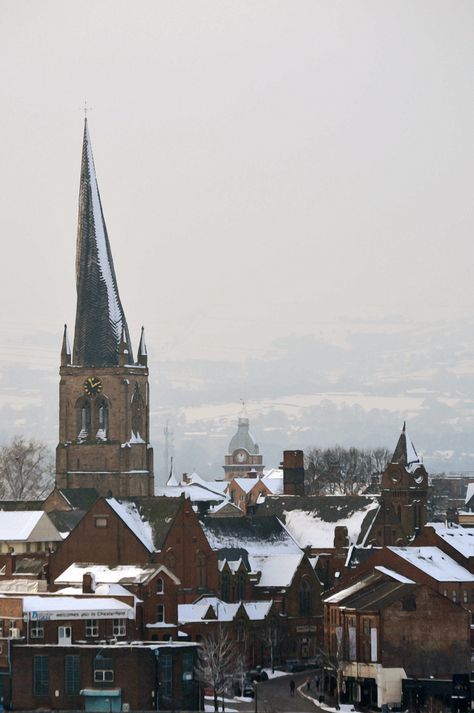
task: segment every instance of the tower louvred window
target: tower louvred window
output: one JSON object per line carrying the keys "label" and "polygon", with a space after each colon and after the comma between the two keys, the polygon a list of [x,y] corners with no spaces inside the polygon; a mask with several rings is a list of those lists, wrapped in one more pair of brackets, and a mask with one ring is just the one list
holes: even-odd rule
{"label": "tower louvred window", "polygon": [[134,434],[143,436],[145,431],[144,426],[145,403],[137,383],[135,387],[131,402],[131,408],[132,430]]}

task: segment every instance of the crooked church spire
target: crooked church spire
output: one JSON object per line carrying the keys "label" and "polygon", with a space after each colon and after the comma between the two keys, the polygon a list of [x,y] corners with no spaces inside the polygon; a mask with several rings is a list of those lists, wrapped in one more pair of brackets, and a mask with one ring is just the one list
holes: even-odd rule
{"label": "crooked church spire", "polygon": [[128,356],[128,363],[133,364],[133,358],[128,328],[120,299],[110,246],[98,188],[87,122],[85,118],[80,184],[76,262],[77,303],[73,355],[73,363],[77,365],[104,366],[119,364],[119,348],[123,337],[126,344]]}

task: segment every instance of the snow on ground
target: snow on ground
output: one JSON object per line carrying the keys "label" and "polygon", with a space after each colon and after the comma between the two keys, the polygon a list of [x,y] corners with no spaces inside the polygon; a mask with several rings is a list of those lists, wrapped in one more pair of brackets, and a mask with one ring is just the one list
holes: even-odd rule
{"label": "snow on ground", "polygon": [[270,679],[289,675],[289,673],[284,671],[276,670],[272,672],[271,668],[266,668],[262,670],[264,670],[268,676],[269,680]]}
{"label": "snow on ground", "polygon": [[347,704],[341,703],[338,710],[337,708],[315,701],[315,704],[323,710],[328,711],[336,713],[349,713],[355,710],[353,704]]}

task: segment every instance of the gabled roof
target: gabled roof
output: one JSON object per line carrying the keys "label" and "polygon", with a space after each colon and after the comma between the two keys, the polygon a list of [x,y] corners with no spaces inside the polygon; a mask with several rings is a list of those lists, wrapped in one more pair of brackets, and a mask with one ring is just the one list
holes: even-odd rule
{"label": "gabled roof", "polygon": [[336,526],[344,526],[348,528],[349,544],[363,544],[379,509],[379,499],[372,496],[282,496],[268,497],[263,504],[258,507],[256,520],[263,516],[273,514],[278,516],[284,522],[285,526],[301,547],[310,546],[314,548],[332,548],[334,544],[334,534]]}
{"label": "gabled roof", "polygon": [[73,356],[73,363],[77,365],[92,365],[97,366],[118,365],[120,347],[129,355],[125,363],[133,363],[132,348],[127,325],[119,294],[112,256],[96,177],[91,143],[86,118],[84,126],[79,202],[76,267],[77,301]]}
{"label": "gabled roof", "polygon": [[155,497],[139,497],[131,499],[119,499],[111,498],[106,500],[110,506],[142,543],[149,552],[157,552],[161,550],[175,518],[184,502],[184,498],[172,498],[153,496]]}
{"label": "gabled roof", "polygon": [[250,478],[234,477],[229,483],[229,487],[233,481],[234,482],[247,494],[257,485],[261,482],[259,478]]}
{"label": "gabled roof", "polygon": [[46,513],[41,510],[33,511],[17,511],[0,511],[0,540],[9,542],[36,541],[60,541],[62,538]]}
{"label": "gabled roof", "polygon": [[437,536],[466,558],[474,557],[474,528],[467,528],[454,524],[448,526],[444,523],[429,523],[425,526],[433,529]]}
{"label": "gabled roof", "polygon": [[145,584],[153,578],[163,572],[177,584],[181,584],[179,578],[164,565],[152,565],[148,566],[138,565],[118,565],[113,567],[106,565],[102,565],[91,563],[81,563],[73,563],[55,579],[55,584],[59,585],[64,584],[81,584],[85,574],[92,574],[97,585],[104,584],[126,584],[130,585]]}
{"label": "gabled roof", "polygon": [[432,578],[440,582],[474,582],[474,574],[472,574],[437,547],[391,547],[386,548],[396,555]]}
{"label": "gabled roof", "polygon": [[251,621],[260,621],[264,620],[272,608],[273,600],[255,601],[246,601],[229,603],[221,600],[216,597],[210,596],[201,598],[196,603],[178,605],[178,620],[179,624],[184,624],[194,622],[208,621],[227,622],[234,621],[238,615],[244,613]]}
{"label": "gabled roof", "polygon": [[262,480],[273,495],[282,494],[283,492],[283,469],[277,469],[273,468],[265,471]]}

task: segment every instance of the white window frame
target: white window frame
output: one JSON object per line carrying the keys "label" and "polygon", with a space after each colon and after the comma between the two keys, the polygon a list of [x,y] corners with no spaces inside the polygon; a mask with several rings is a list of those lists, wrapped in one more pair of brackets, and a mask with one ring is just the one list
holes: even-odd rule
{"label": "white window frame", "polygon": [[85,625],[85,636],[89,638],[97,638],[99,635],[99,625],[97,619],[87,619]]}
{"label": "white window frame", "polygon": [[126,620],[123,618],[113,619],[113,637],[122,637],[126,635]]}
{"label": "white window frame", "polygon": [[29,635],[30,633],[30,638],[35,639],[44,639],[44,622],[39,620],[35,620],[30,623],[30,628]]}

